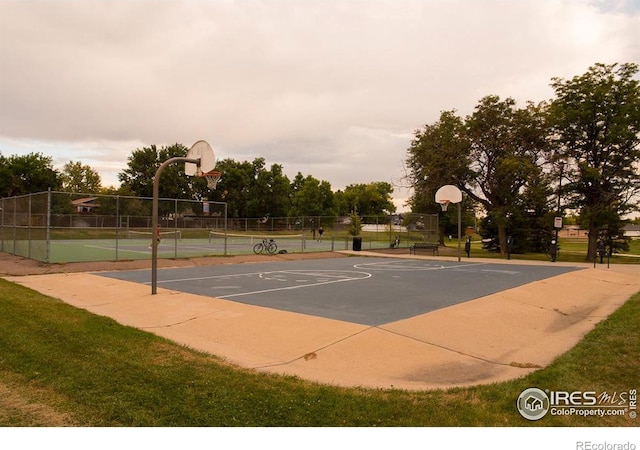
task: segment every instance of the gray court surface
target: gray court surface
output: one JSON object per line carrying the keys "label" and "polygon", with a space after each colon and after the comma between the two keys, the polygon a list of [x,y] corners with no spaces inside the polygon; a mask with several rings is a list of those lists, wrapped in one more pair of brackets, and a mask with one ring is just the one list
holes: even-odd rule
{"label": "gray court surface", "polygon": [[[525,284],[580,269],[576,267],[461,262],[365,257],[291,261],[167,269],[158,270],[158,287],[200,295],[220,298],[242,303],[373,326],[401,320]],[[98,275],[151,285],[151,270],[144,271],[104,272]]]}

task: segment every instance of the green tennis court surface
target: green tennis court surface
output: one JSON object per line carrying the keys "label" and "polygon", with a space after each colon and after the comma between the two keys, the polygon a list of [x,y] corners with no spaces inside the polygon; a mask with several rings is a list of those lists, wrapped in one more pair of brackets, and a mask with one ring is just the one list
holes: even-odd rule
{"label": "green tennis court surface", "polygon": [[[54,263],[151,259],[151,240],[148,236],[118,239],[85,239],[51,240],[48,251],[48,262]],[[266,237],[258,235],[225,235],[221,233],[211,233],[207,238],[185,238],[177,234],[170,237],[163,236],[158,249],[158,257],[164,259],[191,258],[196,257],[253,254],[255,245]],[[296,253],[347,250],[351,244],[349,240],[342,239],[336,240],[329,239],[319,240],[309,239],[301,235],[273,236],[277,246],[277,252]],[[47,250],[45,241],[31,241],[29,249],[24,248],[20,254],[29,255],[32,259],[46,260]],[[388,243],[382,241],[369,243],[366,248],[388,248]],[[15,245],[27,245],[27,241],[18,241]]]}

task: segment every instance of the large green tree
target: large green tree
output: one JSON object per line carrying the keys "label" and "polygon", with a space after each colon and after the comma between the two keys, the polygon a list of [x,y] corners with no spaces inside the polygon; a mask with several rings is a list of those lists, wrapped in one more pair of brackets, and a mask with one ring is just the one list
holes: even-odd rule
{"label": "large green tree", "polygon": [[207,196],[211,200],[227,202],[228,217],[233,218],[261,218],[266,216],[275,217],[286,217],[290,207],[290,182],[288,178],[283,172],[283,166],[274,163],[268,170],[264,158],[256,158],[251,162],[238,162],[230,158],[219,161],[216,165],[216,170],[221,171],[223,175],[215,191],[210,191]]}
{"label": "large green tree", "polygon": [[[124,191],[140,197],[151,197],[153,193],[153,184],[156,172],[160,165],[167,160],[174,157],[185,157],[188,149],[181,144],[175,144],[171,146],[166,146],[159,149],[154,145],[134,150],[128,159],[128,166],[118,176]],[[162,172],[159,187],[159,198],[165,198],[194,199],[194,194],[191,177],[186,176],[184,172],[184,163],[170,165]]]}
{"label": "large green tree", "polygon": [[60,176],[62,184],[62,190],[66,192],[79,193],[98,193],[102,187],[101,178],[99,174],[88,165],[84,165],[80,162],[69,161],[64,165]]}
{"label": "large green tree", "polygon": [[480,100],[473,114],[467,118],[468,136],[471,146],[469,155],[470,169],[465,183],[462,187],[463,191],[483,207],[486,212],[493,220],[497,228],[500,252],[503,256],[507,254],[507,238],[510,233],[510,218],[521,213],[521,205],[529,187],[534,182],[538,184],[546,179],[541,168],[546,160],[548,149],[546,119],[543,105],[528,104],[525,108],[519,109],[512,97],[502,101],[498,96],[487,96]]}
{"label": "large green tree", "polygon": [[47,191],[48,189],[59,190],[61,186],[60,174],[53,167],[52,162],[52,158],[39,153],[31,153],[27,155],[14,155],[6,157],[0,154],[0,196],[5,197],[22,195],[37,192]]}
{"label": "large green tree", "polygon": [[290,198],[289,194],[290,186],[290,181],[287,176],[283,173],[283,167],[278,164],[272,164],[268,170],[265,168],[266,164],[264,158],[256,158],[253,162],[253,179],[249,189],[248,210],[249,217],[286,217],[290,207]]}
{"label": "large green tree", "polygon": [[579,210],[582,226],[589,231],[588,261],[595,257],[599,235],[610,230],[619,230],[621,217],[639,208],[637,197],[640,192],[640,83],[636,77],[638,70],[638,64],[595,64],[584,74],[568,80],[554,78],[552,83],[556,96],[551,106],[551,118],[556,146],[555,160],[563,166],[563,174],[567,182],[565,186],[567,207]]}
{"label": "large green tree", "polygon": [[254,179],[254,165],[247,161],[241,162],[228,158],[217,162],[216,169],[222,172],[222,177],[217,186],[215,191],[210,191],[207,197],[211,200],[219,201],[227,203],[227,212],[229,218],[243,218],[250,217],[248,213],[248,206],[250,194],[250,187]]}
{"label": "large green tree", "polygon": [[390,183],[384,182],[372,182],[365,184],[353,184],[348,186],[342,191],[337,191],[335,195],[336,203],[340,215],[348,215],[355,211],[361,216],[375,216],[393,214],[397,210],[392,199],[393,187]]}
{"label": "large green tree", "polygon": [[424,129],[415,131],[415,136],[407,153],[408,182],[414,189],[409,201],[412,211],[422,213],[436,213],[441,209],[434,201],[436,191],[443,185],[463,186],[468,177],[470,164],[469,160],[470,144],[466,131],[466,126],[463,119],[456,115],[454,111],[443,111],[437,123],[425,125]]}
{"label": "large green tree", "polygon": [[[470,167],[469,155],[471,144],[467,135],[467,128],[463,119],[455,114],[455,111],[443,111],[435,123],[425,125],[424,130],[416,130],[415,136],[407,153],[408,182],[414,189],[409,201],[413,213],[439,214],[439,241],[444,244],[444,236],[451,234],[457,235],[457,208],[449,208],[447,212],[441,212],[441,207],[435,203],[435,193],[441,186],[448,185],[463,186],[469,175]],[[469,197],[465,196],[461,205],[463,224],[474,223],[474,205]]]}
{"label": "large green tree", "polygon": [[310,175],[304,176],[299,172],[291,183],[291,216],[331,216],[335,215],[334,207],[334,196],[329,182],[325,180],[321,181]]}
{"label": "large green tree", "polygon": [[473,205],[468,200],[481,205],[495,228],[501,254],[507,255],[507,236],[513,231],[514,223],[512,219],[519,213],[529,194],[540,191],[548,181],[542,169],[547,150],[545,113],[544,106],[529,104],[524,108],[517,108],[514,100],[510,98],[502,100],[497,96],[487,96],[480,100],[473,113],[464,120],[449,111],[443,112],[437,122],[418,131],[408,151],[407,165],[410,171],[409,178],[415,191],[410,201],[414,212],[438,212],[434,197],[436,189],[446,184],[456,185],[466,194],[464,208],[472,211]]}

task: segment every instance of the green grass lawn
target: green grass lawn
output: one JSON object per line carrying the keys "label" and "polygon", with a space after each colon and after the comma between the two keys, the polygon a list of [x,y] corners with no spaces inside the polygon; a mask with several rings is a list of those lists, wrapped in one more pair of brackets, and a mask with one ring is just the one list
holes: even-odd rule
{"label": "green grass lawn", "polygon": [[512,427],[549,426],[638,426],[638,421],[628,417],[605,417],[547,416],[533,423],[520,416],[515,407],[518,395],[525,389],[534,386],[543,389],[571,391],[621,392],[638,387],[638,363],[640,356],[640,293],[635,295],[606,320],[602,322],[575,347],[547,367],[518,380],[472,388],[415,392],[397,390],[351,389],[319,385],[296,378],[259,373],[229,365],[213,356],[194,351],[140,330],[119,325],[111,319],[98,316],[4,280],[0,282],[0,426],[47,426],[63,424],[79,426],[213,427],[230,426],[333,426],[337,427],[410,426],[507,426]]}

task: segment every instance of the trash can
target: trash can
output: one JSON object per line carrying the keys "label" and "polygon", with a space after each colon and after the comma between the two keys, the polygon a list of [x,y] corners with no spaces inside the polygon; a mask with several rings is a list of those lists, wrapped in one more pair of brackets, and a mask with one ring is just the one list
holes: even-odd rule
{"label": "trash can", "polygon": [[353,251],[361,251],[362,245],[362,238],[360,237],[353,237]]}

